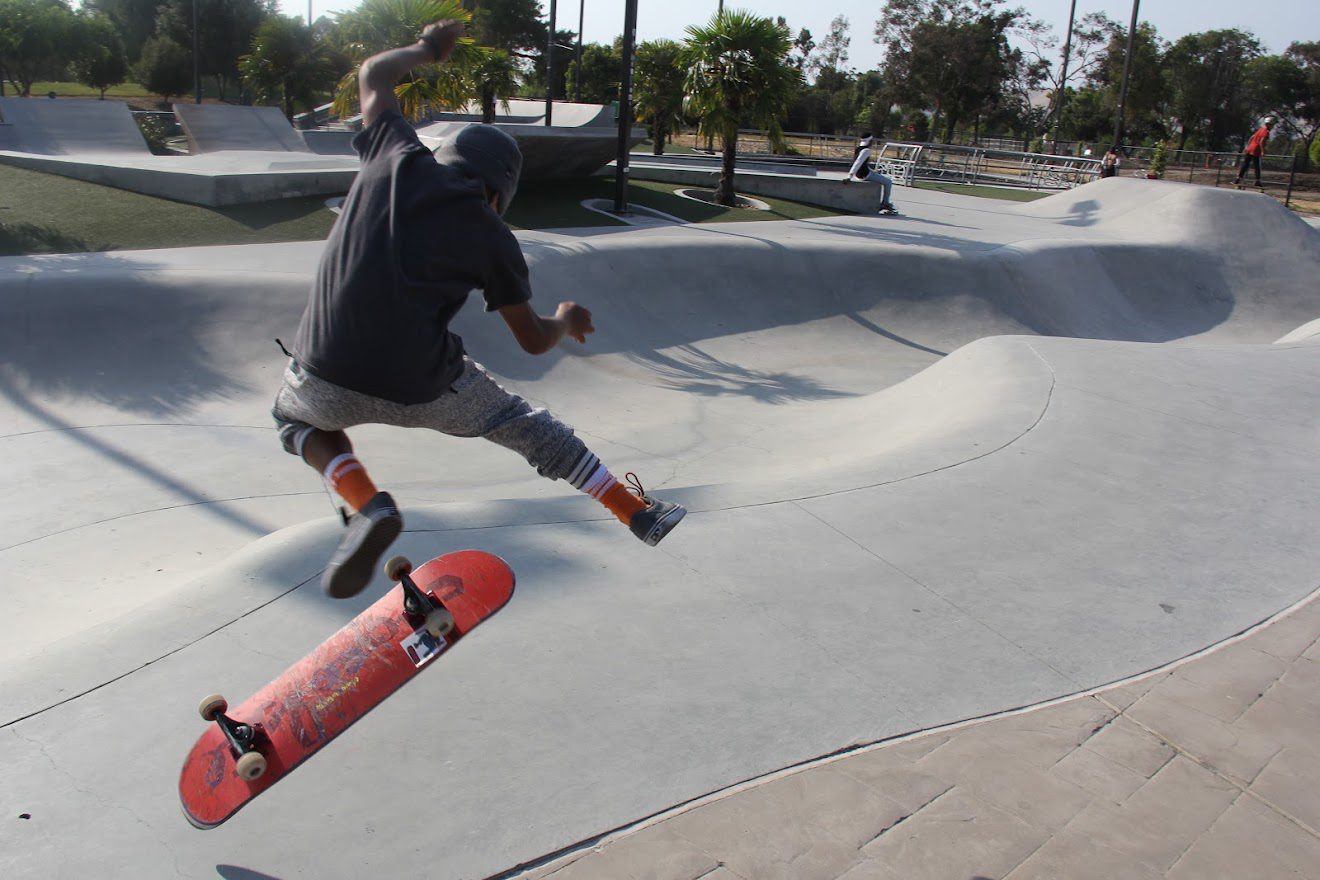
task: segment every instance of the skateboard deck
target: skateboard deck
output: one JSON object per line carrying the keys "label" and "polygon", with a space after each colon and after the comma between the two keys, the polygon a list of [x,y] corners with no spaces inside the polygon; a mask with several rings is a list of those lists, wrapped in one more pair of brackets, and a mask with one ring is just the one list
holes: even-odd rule
{"label": "skateboard deck", "polygon": [[469,549],[437,557],[413,572],[407,559],[396,557],[387,563],[387,574],[398,583],[385,595],[257,693],[232,710],[218,694],[204,699],[199,711],[210,724],[184,761],[178,786],[185,818],[199,829],[215,828],[298,766],[447,651],[466,634],[505,605],[514,592],[515,573],[497,556]]}

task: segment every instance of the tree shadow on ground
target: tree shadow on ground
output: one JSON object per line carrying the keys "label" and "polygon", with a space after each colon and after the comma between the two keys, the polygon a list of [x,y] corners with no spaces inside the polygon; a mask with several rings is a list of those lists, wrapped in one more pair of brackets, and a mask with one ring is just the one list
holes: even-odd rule
{"label": "tree shadow on ground", "polygon": [[52,227],[29,223],[16,223],[12,224],[0,223],[0,256],[12,256],[37,253],[69,253],[96,252],[112,250],[114,246],[104,243],[93,243],[81,238],[63,233]]}

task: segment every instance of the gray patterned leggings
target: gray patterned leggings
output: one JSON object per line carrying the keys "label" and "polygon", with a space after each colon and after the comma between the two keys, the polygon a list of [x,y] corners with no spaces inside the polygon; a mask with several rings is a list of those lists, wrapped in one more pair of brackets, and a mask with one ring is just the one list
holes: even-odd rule
{"label": "gray patterned leggings", "polygon": [[313,430],[332,432],[363,424],[378,424],[431,429],[456,437],[482,437],[521,454],[544,478],[567,479],[584,459],[592,455],[571,428],[544,409],[533,409],[525,400],[499,386],[478,363],[464,355],[464,371],[449,390],[430,403],[405,405],[355,392],[317,378],[290,360],[272,410],[283,447],[290,453],[301,456],[304,441]]}

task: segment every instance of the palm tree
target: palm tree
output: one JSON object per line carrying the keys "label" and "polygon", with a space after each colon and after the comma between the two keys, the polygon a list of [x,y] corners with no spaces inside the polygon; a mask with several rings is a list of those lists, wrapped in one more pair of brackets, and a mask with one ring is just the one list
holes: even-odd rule
{"label": "palm tree", "polygon": [[703,130],[720,135],[723,142],[721,174],[715,201],[725,206],[735,206],[734,177],[739,126],[744,123],[769,130],[772,141],[783,138],[780,124],[800,79],[800,73],[787,59],[791,43],[787,26],[742,10],[721,10],[704,26],[688,26],[687,44],[679,59],[687,71],[685,83],[687,113],[700,119]]}
{"label": "palm tree", "polygon": [[[342,49],[352,62],[352,69],[338,82],[333,101],[334,111],[341,119],[350,116],[358,102],[358,69],[369,57],[383,51],[415,42],[425,26],[438,20],[451,19],[468,23],[472,17],[458,0],[366,0],[354,10],[337,15],[336,35]],[[412,70],[395,89],[404,116],[412,120],[420,119],[431,107],[455,109],[477,96],[470,73],[482,54],[471,38],[465,37],[460,40],[448,62],[442,65],[428,65]]]}
{"label": "palm tree", "polygon": [[654,137],[653,155],[661,155],[667,134],[682,123],[685,72],[678,61],[682,48],[676,41],[664,39],[639,44],[636,54],[634,100],[637,118],[651,120]]}
{"label": "palm tree", "polygon": [[479,94],[482,111],[483,123],[489,124],[495,121],[497,99],[508,110],[507,96],[515,93],[518,87],[517,68],[510,53],[497,49],[480,47],[480,55],[469,71],[472,81],[472,88]]}
{"label": "palm tree", "polygon": [[253,38],[250,53],[239,59],[239,72],[245,86],[252,91],[257,101],[265,103],[278,102],[287,118],[292,121],[297,104],[312,107],[316,98],[336,76],[341,68],[330,51],[300,19],[281,15],[272,15],[261,24]]}

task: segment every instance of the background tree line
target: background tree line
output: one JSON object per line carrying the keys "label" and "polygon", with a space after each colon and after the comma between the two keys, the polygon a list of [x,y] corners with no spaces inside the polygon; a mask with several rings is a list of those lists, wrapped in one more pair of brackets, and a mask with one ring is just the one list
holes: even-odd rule
{"label": "background tree line", "polygon": [[[689,29],[686,41],[648,40],[637,47],[634,96],[638,118],[653,127],[658,151],[666,136],[685,124],[702,124],[711,138],[729,126],[727,109],[702,99],[701,84],[713,82],[741,63],[726,51],[722,57],[709,30],[714,27],[726,45],[733,34],[761,30],[748,51],[760,54],[747,69],[775,73],[774,107],[737,105],[735,126],[844,136],[866,130],[891,139],[974,143],[987,136],[1014,138],[1026,149],[1047,149],[1056,141],[1108,145],[1114,129],[1127,37],[1126,26],[1096,12],[1076,22],[1064,80],[1059,35],[1003,0],[886,0],[869,36],[884,49],[883,63],[868,72],[848,68],[851,22],[839,15],[819,41],[809,31],[735,10]],[[373,52],[411,40],[426,22],[442,17],[464,18],[471,38],[450,66],[420,70],[400,85],[400,96],[410,113],[477,100],[489,120],[500,102],[516,95],[607,103],[618,99],[622,43],[583,45],[578,60],[573,31],[556,30],[552,82],[546,83],[548,27],[538,0],[366,0],[352,11],[307,22],[278,14],[276,0],[197,0],[198,65],[210,98],[276,103],[290,116],[332,98],[344,115],[353,112],[356,66]],[[1315,147],[1320,121],[1320,42],[1295,42],[1279,55],[1267,55],[1251,32],[1215,29],[1166,42],[1148,22],[1137,27],[1124,117],[1128,144],[1166,142],[1179,149],[1237,150],[1265,114],[1279,117],[1271,153],[1293,146],[1305,156]],[[102,91],[130,78],[167,100],[193,90],[193,0],[87,0],[75,11],[67,0],[0,0],[0,77],[14,93],[27,95],[35,81],[74,79]],[[709,64],[694,78],[694,48],[705,40]]]}

